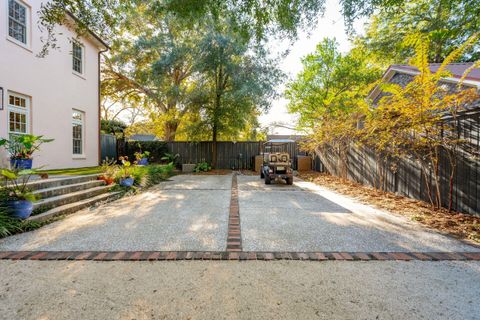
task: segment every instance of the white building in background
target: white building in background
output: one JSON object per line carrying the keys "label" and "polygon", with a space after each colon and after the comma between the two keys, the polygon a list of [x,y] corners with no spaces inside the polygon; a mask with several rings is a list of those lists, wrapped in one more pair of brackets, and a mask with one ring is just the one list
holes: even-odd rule
{"label": "white building in background", "polygon": [[[43,145],[40,151],[34,154],[34,167],[43,166],[47,169],[68,168],[94,166],[99,163],[99,117],[99,72],[100,54],[109,48],[98,36],[91,32],[79,38],[71,27],[63,26],[56,27],[58,49],[51,49],[44,59],[36,56],[42,49],[41,37],[47,36],[38,29],[38,12],[43,1],[37,0],[0,0],[0,137],[8,137],[12,134],[33,134],[55,139],[53,142]],[[0,161],[4,166],[8,161],[8,155],[4,150],[0,150]],[[75,24],[75,18],[68,15],[68,20]]]}

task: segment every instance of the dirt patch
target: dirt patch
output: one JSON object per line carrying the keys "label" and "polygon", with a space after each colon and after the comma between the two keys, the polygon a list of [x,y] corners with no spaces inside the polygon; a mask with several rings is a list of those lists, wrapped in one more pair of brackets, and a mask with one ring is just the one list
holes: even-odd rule
{"label": "dirt patch", "polygon": [[336,191],[342,194],[351,196],[362,202],[393,213],[402,215],[436,230],[452,235],[458,238],[472,240],[480,244],[480,218],[470,215],[457,212],[450,212],[445,209],[433,210],[429,203],[397,195],[393,193],[385,192],[344,179],[326,174],[315,172],[301,172],[298,176],[302,179]]}

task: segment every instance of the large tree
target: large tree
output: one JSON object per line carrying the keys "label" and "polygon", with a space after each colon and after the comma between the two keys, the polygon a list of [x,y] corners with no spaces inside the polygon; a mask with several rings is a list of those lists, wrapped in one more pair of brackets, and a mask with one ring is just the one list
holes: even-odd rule
{"label": "large tree", "polygon": [[[381,69],[376,65],[371,63],[362,51],[357,50],[344,54],[339,51],[337,42],[333,39],[326,39],[318,44],[315,52],[306,56],[303,60],[303,70],[298,74],[296,79],[287,85],[286,96],[290,101],[288,106],[289,112],[298,116],[298,129],[304,131],[309,135],[311,144],[305,146],[316,151],[322,157],[322,149],[330,148],[337,153],[340,159],[344,159],[346,151],[354,136],[358,117],[362,112],[362,106],[368,93],[369,84],[377,79],[381,73]],[[341,162],[336,164],[341,170],[345,172],[346,163]],[[328,161],[323,162],[328,166]]]}
{"label": "large tree", "polygon": [[103,86],[110,89],[110,93],[116,96],[121,95],[127,102],[134,99],[136,104],[142,106],[150,121],[162,125],[161,134],[166,141],[175,140],[176,132],[182,118],[188,110],[186,102],[193,83],[188,79],[192,74],[193,67],[197,50],[196,46],[200,31],[187,28],[176,19],[168,15],[157,16],[148,4],[138,6],[133,10],[128,11],[119,35],[113,43],[111,53],[106,56],[103,70]]}
{"label": "large tree", "polygon": [[[125,17],[124,12],[136,7],[148,4],[156,15],[173,14],[185,21],[194,23],[199,20],[210,19],[217,21],[228,19],[235,30],[245,38],[250,39],[264,40],[268,36],[274,34],[280,37],[295,38],[299,29],[310,30],[316,25],[317,19],[324,13],[326,1],[321,0],[190,0],[50,0],[43,5],[41,11],[40,27],[46,31],[42,54],[46,54],[49,48],[56,47],[56,35],[54,25],[65,23],[65,10],[69,11],[78,18],[77,31],[81,33],[89,29],[100,35],[105,39],[110,39],[116,32],[119,24]],[[352,23],[359,17],[370,15],[374,10],[381,8],[389,8],[404,1],[402,0],[341,0],[341,6],[347,27],[351,30]]]}
{"label": "large tree", "polygon": [[[380,10],[372,17],[366,33],[363,37],[357,40],[357,45],[370,51],[380,58],[393,63],[406,63],[413,54],[412,45],[403,41],[407,36],[413,34],[420,34],[424,36],[428,36],[431,44],[429,48],[428,58],[429,62],[442,62],[453,51],[480,29],[480,2],[476,0],[407,0]],[[464,52],[460,60],[465,61],[474,61],[480,58],[480,45],[476,45]]]}
{"label": "large tree", "polygon": [[207,32],[199,45],[199,52],[196,63],[196,70],[197,83],[195,95],[191,102],[196,109],[200,117],[198,125],[209,130],[213,141],[212,160],[212,166],[216,167],[216,146],[219,135],[234,137],[252,123],[252,119],[256,119],[257,112],[267,110],[272,99],[275,95],[275,88],[281,74],[272,60],[269,60],[262,49],[250,47],[239,38],[237,33],[230,31],[228,27],[216,27]]}

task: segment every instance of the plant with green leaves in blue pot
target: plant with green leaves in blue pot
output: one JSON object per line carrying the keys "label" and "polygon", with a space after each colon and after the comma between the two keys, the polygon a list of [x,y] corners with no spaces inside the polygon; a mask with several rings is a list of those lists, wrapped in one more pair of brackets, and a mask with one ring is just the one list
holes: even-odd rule
{"label": "plant with green leaves in blue pot", "polygon": [[36,170],[25,169],[21,170],[17,169],[0,169],[0,176],[4,183],[3,184],[0,191],[2,200],[6,205],[11,216],[15,218],[26,219],[30,216],[33,210],[33,202],[37,200],[37,197],[28,188],[28,182],[32,174],[34,174]]}
{"label": "plant with green leaves in blue pot", "polygon": [[118,180],[120,185],[126,187],[132,187],[134,182],[133,173],[134,168],[129,160],[127,156],[126,156],[118,158],[120,159],[121,164],[119,172],[119,176]]}
{"label": "plant with green leaves in blue pot", "polygon": [[136,159],[136,164],[139,165],[148,165],[148,157],[150,156],[150,152],[146,151],[144,152],[138,152],[134,153],[134,155]]}
{"label": "plant with green leaves in blue pot", "polygon": [[46,139],[42,136],[38,136],[27,134],[25,135],[12,135],[9,140],[7,139],[0,139],[0,147],[3,146],[6,148],[10,155],[10,164],[12,169],[31,169],[33,160],[33,153],[38,150],[42,144],[53,141],[53,139]]}

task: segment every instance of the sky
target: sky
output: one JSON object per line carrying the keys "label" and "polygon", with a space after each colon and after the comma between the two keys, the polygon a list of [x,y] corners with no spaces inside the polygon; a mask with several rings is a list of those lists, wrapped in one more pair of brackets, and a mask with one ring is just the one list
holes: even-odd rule
{"label": "sky", "polygon": [[[309,33],[305,32],[300,33],[297,41],[293,44],[289,41],[272,41],[271,46],[273,55],[290,50],[288,55],[284,58],[280,65],[280,69],[287,74],[288,79],[293,79],[302,69],[301,59],[310,53],[314,52],[317,44],[327,37],[336,39],[342,52],[346,52],[352,47],[345,30],[343,19],[340,10],[341,8],[338,0],[327,0],[325,14],[319,20],[316,28]],[[287,107],[288,101],[282,97],[272,102],[272,106],[268,113],[263,115],[259,118],[261,126],[269,128],[269,133],[282,134],[292,134],[292,131],[285,128],[272,126],[273,122],[277,123],[281,122],[291,126],[295,126],[295,116],[287,113]],[[354,27],[357,33],[362,33],[364,21],[357,21]],[[285,82],[278,86],[278,92],[283,92]]]}

